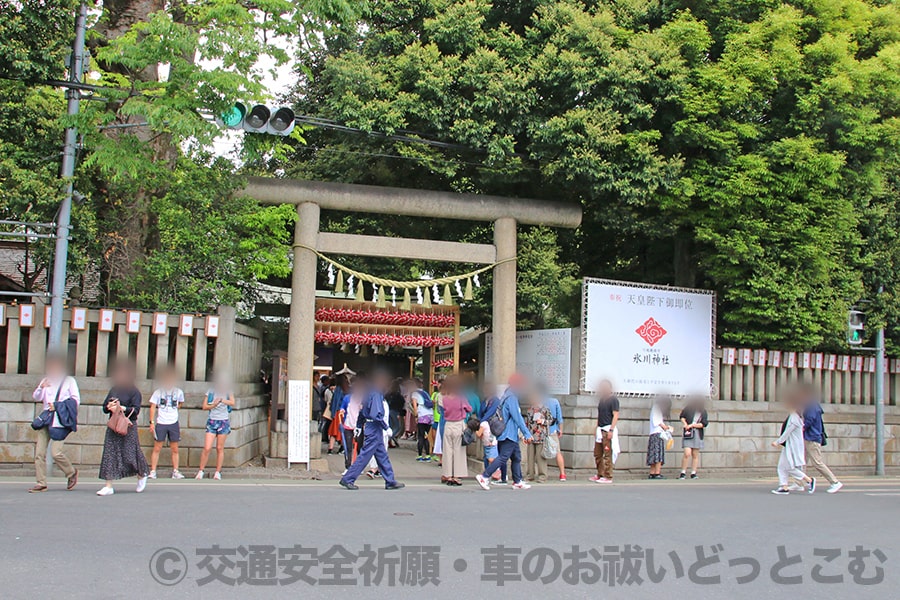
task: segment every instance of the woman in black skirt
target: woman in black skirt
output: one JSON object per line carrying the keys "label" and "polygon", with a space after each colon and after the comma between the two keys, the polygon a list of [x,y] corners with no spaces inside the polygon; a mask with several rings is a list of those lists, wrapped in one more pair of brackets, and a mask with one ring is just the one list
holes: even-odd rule
{"label": "woman in black skirt", "polygon": [[140,493],[145,489],[149,473],[148,464],[140,446],[136,422],[141,408],[142,396],[135,384],[135,373],[134,366],[128,363],[119,363],[113,368],[112,386],[103,404],[103,412],[110,416],[116,412],[123,412],[134,424],[123,437],[107,427],[99,474],[100,478],[106,480],[106,485],[96,493],[101,496],[107,496],[115,493],[111,481],[133,476],[139,477],[136,492]]}

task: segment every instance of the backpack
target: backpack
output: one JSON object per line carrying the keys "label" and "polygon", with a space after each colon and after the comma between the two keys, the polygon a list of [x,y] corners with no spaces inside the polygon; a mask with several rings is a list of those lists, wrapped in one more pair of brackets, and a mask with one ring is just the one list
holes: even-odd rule
{"label": "backpack", "polygon": [[467,446],[473,443],[476,438],[476,434],[471,429],[467,427],[463,432],[462,437],[462,446]]}
{"label": "backpack", "polygon": [[423,390],[418,390],[417,393],[421,395],[424,399],[424,405],[426,409],[434,409],[434,403],[431,397]]}
{"label": "backpack", "polygon": [[505,430],[506,424],[503,414],[503,410],[506,400],[504,399],[497,408],[495,412],[491,416],[488,421],[489,427],[492,434],[496,437],[500,436],[503,432]]}

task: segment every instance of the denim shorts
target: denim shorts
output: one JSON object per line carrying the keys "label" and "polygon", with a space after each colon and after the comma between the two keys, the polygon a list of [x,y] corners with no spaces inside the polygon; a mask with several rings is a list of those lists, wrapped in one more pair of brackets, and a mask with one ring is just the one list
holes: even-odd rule
{"label": "denim shorts", "polygon": [[210,434],[222,435],[226,435],[230,433],[230,420],[226,419],[222,420],[218,420],[208,419],[206,426],[206,432]]}
{"label": "denim shorts", "polygon": [[498,448],[495,444],[494,446],[484,446],[484,460],[496,459],[499,455]]}

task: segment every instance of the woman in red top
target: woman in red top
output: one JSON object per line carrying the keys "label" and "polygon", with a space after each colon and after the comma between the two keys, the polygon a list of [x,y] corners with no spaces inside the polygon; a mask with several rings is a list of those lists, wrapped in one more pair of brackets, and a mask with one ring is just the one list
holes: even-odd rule
{"label": "woman in red top", "polygon": [[458,375],[452,375],[445,380],[442,392],[441,405],[443,409],[444,430],[443,439],[442,474],[442,483],[453,486],[462,486],[460,479],[468,476],[466,451],[462,443],[462,436],[465,429],[465,422],[468,415],[473,410],[462,391],[462,386]]}

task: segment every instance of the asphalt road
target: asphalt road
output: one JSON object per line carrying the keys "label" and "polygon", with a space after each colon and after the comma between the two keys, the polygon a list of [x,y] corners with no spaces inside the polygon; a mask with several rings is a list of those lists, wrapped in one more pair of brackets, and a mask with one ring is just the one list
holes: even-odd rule
{"label": "asphalt road", "polygon": [[[60,479],[51,483],[51,492],[35,495],[25,493],[28,481],[0,479],[0,558],[3,598],[53,597],[58,598],[326,598],[339,594],[362,598],[506,598],[527,595],[572,598],[759,598],[765,595],[799,594],[806,598],[894,598],[900,579],[900,480],[854,480],[839,494],[773,496],[764,482],[721,483],[706,481],[627,482],[608,486],[586,483],[545,484],[524,492],[500,487],[485,493],[473,484],[454,489],[419,481],[400,491],[384,491],[380,482],[365,481],[356,493],[341,489],[333,482],[153,481],[144,494],[135,494],[130,481],[109,498],[96,497],[94,482],[84,481],[67,493]],[[603,565],[621,565],[625,544],[640,545],[639,585],[603,580]],[[232,581],[242,574],[259,583],[284,581],[294,566],[307,563],[316,586],[302,581],[276,586],[202,581],[221,567],[221,576]],[[522,551],[506,573],[519,581],[481,580],[495,572],[487,557],[500,545]],[[381,564],[384,576],[380,585],[334,586],[325,584],[346,564],[346,577],[361,578],[367,564]],[[802,575],[802,585],[773,583],[771,568],[778,560],[778,546],[803,561],[784,570],[783,576]],[[436,574],[427,567],[437,559],[439,583],[416,587],[389,584],[393,567],[395,577]],[[720,562],[693,574],[693,578],[721,576],[721,583],[692,582],[690,568],[696,561],[696,545]],[[574,583],[575,574],[591,580],[597,567],[574,568],[570,553],[576,544],[584,554],[581,563],[600,564],[600,582]],[[734,579],[749,572],[750,566],[729,566],[729,561],[748,557],[760,562],[759,576],[751,583],[737,584]],[[886,562],[869,555],[861,575],[847,554],[857,546],[882,552]],[[311,553],[288,554],[273,562],[269,550],[255,545],[289,549],[301,544]],[[883,567],[883,583],[867,586],[854,583],[852,575],[875,576],[875,566]],[[658,584],[648,579],[647,550],[653,550],[654,568],[667,570]],[[843,575],[843,584],[814,583],[811,573],[821,563],[820,576]],[[813,556],[815,548],[841,550],[834,560]],[[369,560],[365,544],[376,557],[382,548],[382,560]],[[684,564],[679,578],[672,553]],[[208,551],[216,544],[227,561]],[[625,569],[623,582],[636,571]]]}

